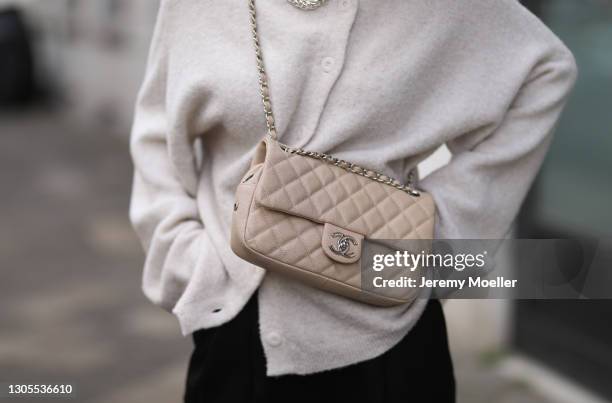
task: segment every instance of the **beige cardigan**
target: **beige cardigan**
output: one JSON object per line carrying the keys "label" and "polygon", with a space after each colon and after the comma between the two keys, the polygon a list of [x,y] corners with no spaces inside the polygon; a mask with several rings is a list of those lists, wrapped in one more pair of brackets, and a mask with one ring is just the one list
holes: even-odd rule
{"label": "beige cardigan", "polygon": [[[335,155],[399,178],[445,142],[453,154],[451,162],[422,180],[419,186],[433,194],[438,207],[436,237],[502,237],[507,231],[545,155],[554,127],[578,73],[572,54],[558,38],[516,0],[330,0],[317,11],[306,12],[293,7],[284,0],[258,0],[257,5],[259,27],[281,142]],[[148,299],[177,315],[183,334],[219,325],[233,318],[259,287],[259,322],[269,375],[305,374],[348,365],[380,355],[400,340],[418,320],[426,301],[420,300],[409,307],[378,308],[343,299],[270,274],[236,257],[229,248],[229,232],[235,186],[248,166],[254,147],[265,133],[246,0],[163,0],[152,43],[146,74],[138,99],[130,147],[135,167],[130,217],[147,253],[142,285]]]}

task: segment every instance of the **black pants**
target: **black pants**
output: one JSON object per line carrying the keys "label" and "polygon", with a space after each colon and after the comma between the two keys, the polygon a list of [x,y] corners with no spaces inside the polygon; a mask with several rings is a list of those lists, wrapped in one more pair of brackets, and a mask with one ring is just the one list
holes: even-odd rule
{"label": "black pants", "polygon": [[424,313],[415,326],[402,341],[381,356],[346,367],[309,375],[288,375],[277,377],[266,377],[265,358],[259,336],[256,293],[237,317],[220,327],[196,331],[193,336],[195,347],[190,361],[187,378],[185,396],[185,403],[325,403],[358,403],[419,402],[446,403],[455,401],[455,384],[452,363],[448,348],[446,329],[443,313],[439,301],[431,299]]}

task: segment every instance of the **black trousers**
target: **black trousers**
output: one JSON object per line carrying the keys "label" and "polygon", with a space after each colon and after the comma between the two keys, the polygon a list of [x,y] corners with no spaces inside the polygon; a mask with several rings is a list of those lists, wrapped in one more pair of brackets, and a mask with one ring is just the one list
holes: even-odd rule
{"label": "black trousers", "polygon": [[421,402],[446,403],[455,401],[455,383],[451,358],[449,353],[445,322],[440,302],[436,300],[429,301],[426,310],[415,326],[400,343],[379,357],[342,368],[309,375],[288,375],[277,377],[266,377],[265,359],[258,329],[257,299],[255,294],[236,318],[219,327],[196,331],[193,335],[195,345],[189,365],[184,399],[186,403],[326,403],[370,403]]}

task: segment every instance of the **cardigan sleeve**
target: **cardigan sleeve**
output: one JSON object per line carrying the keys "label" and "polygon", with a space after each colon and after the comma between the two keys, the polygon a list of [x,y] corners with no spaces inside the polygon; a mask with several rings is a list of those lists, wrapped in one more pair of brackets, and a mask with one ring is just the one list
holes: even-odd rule
{"label": "cardigan sleeve", "polygon": [[[172,123],[168,117],[167,76],[169,53],[169,37],[172,33],[163,26],[172,10],[167,1],[161,3],[151,44],[144,79],[137,98],[130,142],[130,150],[134,166],[133,184],[130,205],[130,220],[146,252],[142,286],[145,294],[152,302],[171,312],[185,290],[193,272],[205,264],[204,260],[212,260],[210,255],[216,253],[205,231],[198,209],[196,198],[198,178],[196,159],[193,142],[183,130]],[[172,158],[179,154],[182,158]],[[205,267],[212,270],[216,267]]]}
{"label": "cardigan sleeve", "polygon": [[577,77],[576,62],[570,50],[559,40],[542,52],[530,69],[528,75],[503,116],[496,122],[458,137],[447,143],[452,156],[450,162],[422,180],[421,188],[431,193],[437,205],[435,236],[441,239],[475,238],[492,239],[503,238],[508,232],[545,156],[558,120]]}

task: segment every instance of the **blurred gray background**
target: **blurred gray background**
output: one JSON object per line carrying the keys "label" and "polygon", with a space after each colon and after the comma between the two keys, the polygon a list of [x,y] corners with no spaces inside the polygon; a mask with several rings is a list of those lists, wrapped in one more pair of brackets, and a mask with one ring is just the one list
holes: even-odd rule
{"label": "blurred gray background", "polygon": [[[135,96],[140,84],[157,7],[156,0],[0,0],[0,176],[2,193],[0,209],[0,383],[73,383],[78,402],[180,402],[192,340],[181,336],[174,317],[149,304],[139,289],[143,254],[129,224],[127,214],[132,171],[127,145]],[[458,382],[459,402],[576,403],[612,401],[612,347],[611,304],[606,301],[453,301],[444,302]],[[522,237],[611,236],[612,169],[612,0],[532,0],[523,2],[571,47],[581,68],[578,83],[560,124],[551,152],[516,224],[516,234]],[[447,162],[449,154],[443,147],[421,166],[424,174]]]}

